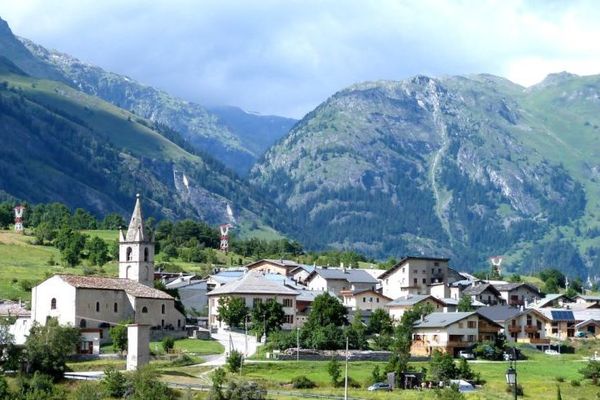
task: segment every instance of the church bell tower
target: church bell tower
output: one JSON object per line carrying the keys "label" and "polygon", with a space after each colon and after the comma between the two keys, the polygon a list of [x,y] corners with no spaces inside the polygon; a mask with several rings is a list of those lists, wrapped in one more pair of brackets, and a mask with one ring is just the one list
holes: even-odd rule
{"label": "church bell tower", "polygon": [[135,206],[127,232],[120,230],[119,235],[119,278],[123,278],[133,280],[153,288],[154,276],[154,245],[153,240],[145,228],[142,215],[141,200],[140,195],[137,193]]}

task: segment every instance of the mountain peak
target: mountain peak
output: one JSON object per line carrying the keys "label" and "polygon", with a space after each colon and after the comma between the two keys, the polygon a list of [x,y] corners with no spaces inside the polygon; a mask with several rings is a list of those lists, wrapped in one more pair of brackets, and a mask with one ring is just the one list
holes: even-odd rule
{"label": "mountain peak", "polygon": [[560,84],[574,78],[578,78],[580,76],[566,71],[561,72],[548,74],[542,81],[533,87],[546,87]]}

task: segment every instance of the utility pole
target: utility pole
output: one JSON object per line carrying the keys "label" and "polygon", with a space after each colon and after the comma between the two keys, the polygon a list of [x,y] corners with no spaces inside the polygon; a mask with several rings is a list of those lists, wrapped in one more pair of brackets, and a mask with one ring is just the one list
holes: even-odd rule
{"label": "utility pole", "polygon": [[349,341],[347,336],[346,338],[346,348],[345,367],[345,381],[344,396],[344,400],[348,400],[348,351]]}
{"label": "utility pole", "polygon": [[299,350],[300,346],[299,333],[299,327],[297,327],[296,341],[297,346],[296,357],[297,362],[299,362]]}

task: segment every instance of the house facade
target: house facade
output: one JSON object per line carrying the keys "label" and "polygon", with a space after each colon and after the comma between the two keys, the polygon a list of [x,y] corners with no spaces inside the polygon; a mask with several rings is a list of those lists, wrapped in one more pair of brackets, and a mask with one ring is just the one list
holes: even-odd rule
{"label": "house facade", "polygon": [[379,277],[382,287],[382,293],[386,296],[394,299],[410,295],[417,295],[430,294],[430,285],[440,283],[447,283],[448,271],[448,258],[406,257],[394,266],[380,275]]}
{"label": "house facade", "polygon": [[340,293],[344,306],[350,310],[355,311],[373,311],[384,308],[386,303],[390,302],[391,299],[372,289],[350,290],[341,291]]}
{"label": "house facade", "polygon": [[493,305],[504,304],[505,302],[500,293],[492,284],[486,283],[481,284],[468,287],[462,291],[461,296],[469,296],[474,302],[478,301],[486,305],[495,306]]}
{"label": "house facade", "polygon": [[342,291],[374,290],[378,284],[378,280],[365,271],[360,269],[332,268],[316,268],[307,278],[305,283],[310,290],[314,290],[328,292],[333,295],[340,297]]}
{"label": "house facade", "polygon": [[263,259],[258,261],[251,263],[244,267],[249,271],[259,272],[266,273],[277,274],[285,276],[290,276],[294,270],[301,266],[295,261],[281,259],[277,260],[273,259]]}
{"label": "house facade", "polygon": [[525,306],[539,300],[542,296],[540,291],[536,286],[526,283],[521,282],[521,283],[498,284],[493,286],[499,291],[504,303],[510,306]]}
{"label": "house facade", "polygon": [[431,295],[408,295],[396,299],[385,304],[385,308],[392,319],[399,321],[401,320],[403,314],[418,304],[430,304],[434,311],[435,312],[444,312],[445,303]]}

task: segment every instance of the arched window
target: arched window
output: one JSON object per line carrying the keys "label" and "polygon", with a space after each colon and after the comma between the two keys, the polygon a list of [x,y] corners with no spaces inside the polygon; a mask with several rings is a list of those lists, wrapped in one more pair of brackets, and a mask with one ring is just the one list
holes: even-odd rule
{"label": "arched window", "polygon": [[132,249],[131,247],[127,247],[126,254],[126,261],[131,261],[132,259]]}
{"label": "arched window", "polygon": [[144,249],[144,261],[147,262],[149,261],[149,251],[147,247],[145,248]]}
{"label": "arched window", "polygon": [[144,306],[143,308],[142,306],[142,311],[140,312],[144,313],[148,313],[148,310],[146,306]]}
{"label": "arched window", "polygon": [[130,274],[131,266],[127,266],[126,269],[125,277],[129,279],[130,278]]}
{"label": "arched window", "polygon": [[100,312],[100,303],[98,302],[96,302],[96,312]]}
{"label": "arched window", "polygon": [[81,319],[79,325],[80,328],[86,328],[87,324],[87,321],[85,319]]}
{"label": "arched window", "polygon": [[52,310],[56,309],[57,302],[56,298],[52,298],[51,301],[51,308]]}
{"label": "arched window", "polygon": [[165,304],[162,304],[161,307],[161,313],[164,314],[165,314],[166,310]]}
{"label": "arched window", "polygon": [[118,304],[116,301],[113,306],[113,309],[116,314],[118,311]]}

